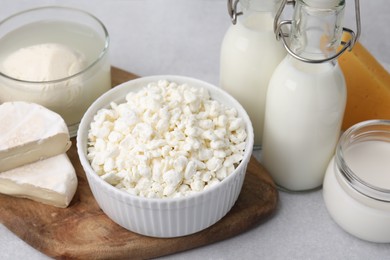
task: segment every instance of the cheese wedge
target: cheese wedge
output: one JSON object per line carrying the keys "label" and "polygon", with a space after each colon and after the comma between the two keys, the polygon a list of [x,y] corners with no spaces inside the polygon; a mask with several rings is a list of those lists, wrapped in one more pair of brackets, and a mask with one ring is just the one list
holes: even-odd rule
{"label": "cheese wedge", "polygon": [[0,105],[0,172],[15,168],[23,165],[64,153],[68,150],[71,145],[69,133],[66,124],[60,115],[37,104],[17,101],[19,102],[7,102]]}
{"label": "cheese wedge", "polygon": [[359,122],[372,119],[390,119],[390,75],[372,55],[367,50],[363,45],[357,42],[351,52],[346,52],[340,57],[338,61],[344,75],[347,87],[347,103],[342,127],[344,131],[351,126]]}
{"label": "cheese wedge", "polygon": [[53,206],[64,208],[68,206],[72,199],[76,191],[78,182],[74,167],[66,154],[62,154],[29,164],[7,171],[0,173],[0,193],[29,199]]}

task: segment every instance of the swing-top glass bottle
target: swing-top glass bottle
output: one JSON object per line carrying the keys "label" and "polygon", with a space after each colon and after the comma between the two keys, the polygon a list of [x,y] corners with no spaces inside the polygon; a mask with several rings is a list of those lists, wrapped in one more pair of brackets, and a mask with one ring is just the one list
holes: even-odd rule
{"label": "swing-top glass bottle", "polygon": [[[263,141],[263,163],[278,185],[288,190],[307,190],[316,188],[322,185],[324,175],[328,164],[333,155],[339,136],[346,103],[346,92],[345,81],[341,70],[337,62],[337,58],[342,52],[351,47],[356,39],[356,35],[350,30],[342,27],[345,4],[345,0],[296,0],[292,21],[282,21],[276,29],[277,36],[281,38],[289,54],[276,68],[271,78],[267,94]],[[351,40],[343,44],[343,49],[339,51],[343,31],[351,34]],[[290,43],[285,39],[286,33],[282,30],[286,24],[291,24]]]}

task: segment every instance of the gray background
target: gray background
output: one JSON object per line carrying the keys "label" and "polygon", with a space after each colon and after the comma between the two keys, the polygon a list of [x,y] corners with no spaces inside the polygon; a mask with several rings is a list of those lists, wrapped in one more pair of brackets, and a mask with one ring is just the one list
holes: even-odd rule
{"label": "gray background", "polygon": [[[77,7],[86,10],[101,19],[107,27],[111,37],[111,46],[110,53],[112,65],[142,76],[161,74],[175,74],[195,77],[217,85],[219,76],[219,51],[223,36],[230,25],[225,0],[97,0],[91,1],[79,0],[46,1],[42,0],[1,0],[0,19],[28,8],[44,5],[61,5]],[[264,223],[236,237],[218,243],[165,257],[172,259],[250,259],[256,258],[267,259],[390,259],[390,244],[376,244],[362,241],[346,233],[335,224],[327,213],[322,197],[322,190],[316,191],[294,194],[280,192],[280,200],[276,214]],[[390,64],[390,2],[386,0],[361,0],[361,10],[363,30],[361,41],[383,64]],[[0,224],[0,259],[45,259],[45,256],[22,241]],[[347,0],[346,27],[355,28],[353,12],[353,0]]]}

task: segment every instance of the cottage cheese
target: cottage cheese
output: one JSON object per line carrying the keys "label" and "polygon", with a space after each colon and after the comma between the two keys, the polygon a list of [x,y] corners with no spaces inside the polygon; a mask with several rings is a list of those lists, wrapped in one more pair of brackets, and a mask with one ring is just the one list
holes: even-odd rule
{"label": "cottage cheese", "polygon": [[218,183],[231,174],[243,158],[247,134],[243,120],[237,115],[237,111],[211,99],[207,90],[200,88],[195,88],[185,84],[180,85],[164,80],[150,84],[138,92],[130,92],[126,97],[126,102],[120,104],[111,103],[109,108],[99,110],[92,121],[88,137],[89,145],[87,155],[93,169],[107,182],[132,194],[152,198],[181,197],[202,191]]}

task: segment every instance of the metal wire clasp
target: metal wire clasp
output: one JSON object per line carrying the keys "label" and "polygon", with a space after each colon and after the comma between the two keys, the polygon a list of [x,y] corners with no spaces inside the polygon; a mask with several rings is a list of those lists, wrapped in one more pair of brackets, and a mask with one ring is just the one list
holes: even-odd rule
{"label": "metal wire clasp", "polygon": [[231,18],[232,23],[235,25],[237,21],[237,16],[244,14],[242,13],[244,12],[239,12],[237,11],[237,7],[239,0],[234,0],[234,3],[233,0],[228,0],[227,2],[228,12]]}
{"label": "metal wire clasp", "polygon": [[355,5],[356,27],[356,34],[353,30],[343,27],[343,32],[348,33],[351,37],[347,42],[341,41],[342,48],[334,55],[330,57],[323,59],[315,60],[302,57],[295,53],[290,47],[285,37],[289,37],[290,35],[282,30],[283,26],[292,24],[292,20],[283,20],[279,21],[281,15],[284,9],[287,4],[291,4],[295,5],[296,0],[283,0],[276,14],[274,22],[274,32],[278,41],[281,39],[288,53],[295,58],[301,61],[311,63],[321,63],[330,61],[336,59],[347,50],[350,51],[353,47],[359,38],[361,33],[360,7],[359,0],[355,0]]}

